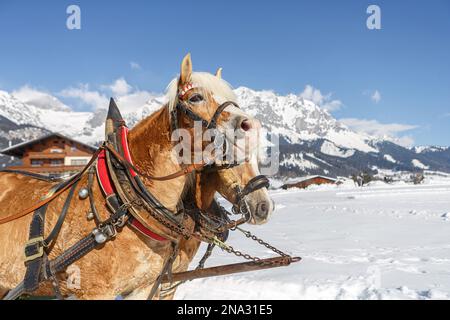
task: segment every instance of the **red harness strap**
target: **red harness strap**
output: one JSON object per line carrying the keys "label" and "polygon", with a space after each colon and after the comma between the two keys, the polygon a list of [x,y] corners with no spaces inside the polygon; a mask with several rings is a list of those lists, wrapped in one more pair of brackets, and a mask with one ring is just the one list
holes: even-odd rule
{"label": "red harness strap", "polygon": [[159,241],[163,241],[167,240],[167,239],[153,232],[149,229],[147,228],[143,225],[136,219],[132,217],[129,219],[131,225],[138,231],[144,235],[155,240]]}
{"label": "red harness strap", "polygon": [[[124,156],[127,161],[133,165],[128,145],[128,138],[127,140],[128,132],[128,128],[124,126],[122,126],[121,129],[121,141],[124,152]],[[135,171],[131,168],[130,169],[130,174],[134,177],[137,175]]]}
{"label": "red harness strap", "polygon": [[97,173],[102,191],[106,197],[114,193],[114,191],[109,174],[106,162],[106,151],[102,150],[99,155],[98,157],[97,166]]}
{"label": "red harness strap", "polygon": [[[106,151],[102,150],[98,157],[97,166],[97,174],[99,181],[100,186],[103,192],[106,197],[113,195],[116,191],[111,181],[106,161]],[[137,219],[131,217],[129,220],[130,225],[138,231],[144,235],[152,239],[159,241],[163,241],[167,240],[167,239],[153,232],[140,223]],[[128,128],[124,126],[120,129],[121,141],[124,152],[124,158],[131,163],[132,163],[130,152],[128,146],[128,142],[127,138],[128,132]],[[135,171],[130,168],[130,174],[134,177],[137,175]]]}

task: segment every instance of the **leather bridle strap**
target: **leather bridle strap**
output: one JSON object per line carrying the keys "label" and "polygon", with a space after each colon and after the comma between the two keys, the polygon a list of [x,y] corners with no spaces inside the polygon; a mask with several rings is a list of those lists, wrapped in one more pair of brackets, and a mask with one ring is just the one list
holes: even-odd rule
{"label": "leather bridle strap", "polygon": [[232,105],[236,107],[237,108],[239,108],[238,104],[232,101],[227,101],[221,104],[216,110],[210,121],[208,121],[204,119],[193,111],[188,107],[187,107],[185,103],[180,101],[177,105],[177,109],[181,111],[192,120],[195,121],[200,121],[202,122],[202,126],[207,129],[215,129],[217,126],[217,121],[219,117],[228,106]]}
{"label": "leather bridle strap", "polygon": [[183,176],[187,175],[196,170],[199,170],[206,166],[206,163],[195,164],[191,164],[180,170],[174,173],[170,174],[166,176],[158,177],[152,176],[142,172],[138,169],[131,163],[121,155],[107,142],[104,147],[118,160],[128,169],[135,171],[138,175],[151,180],[161,181],[165,181],[174,179]]}
{"label": "leather bridle strap", "polygon": [[179,102],[176,107],[192,120],[195,121],[200,121],[202,122],[202,126],[206,128],[208,125],[209,124],[207,120],[204,119],[189,108],[183,102]]}
{"label": "leather bridle strap", "polygon": [[263,188],[267,188],[270,186],[270,182],[266,176],[262,175],[258,175],[251,179],[241,191],[240,187],[236,187],[236,204],[232,206],[232,211],[236,214],[241,214],[245,217],[246,221],[250,221],[250,213],[245,199],[247,195],[253,192]]}
{"label": "leather bridle strap", "polygon": [[102,147],[98,148],[86,166],[78,173],[69,180],[55,192],[50,196],[46,197],[42,200],[28,208],[22,211],[2,219],[0,219],[0,225],[16,220],[29,214],[49,203],[63,193],[80,179],[84,173],[94,162],[97,158],[100,153],[104,148],[104,146],[100,146]]}
{"label": "leather bridle strap", "polygon": [[251,179],[244,188],[241,192],[241,196],[245,196],[255,191],[265,187],[266,188],[270,187],[270,182],[268,178],[264,175],[258,175]]}
{"label": "leather bridle strap", "polygon": [[210,121],[207,127],[207,129],[215,129],[217,126],[217,121],[219,117],[225,109],[226,108],[231,105],[236,106],[234,107],[239,108],[238,104],[232,101],[226,101],[218,107]]}

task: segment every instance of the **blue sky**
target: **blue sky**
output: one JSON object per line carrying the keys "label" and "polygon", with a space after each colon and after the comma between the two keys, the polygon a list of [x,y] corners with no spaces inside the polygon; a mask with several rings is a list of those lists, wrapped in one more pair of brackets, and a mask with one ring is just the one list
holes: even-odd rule
{"label": "blue sky", "polygon": [[[331,113],[339,119],[351,119],[347,122],[358,129],[391,134],[413,139],[415,144],[431,144],[450,145],[450,0],[383,1],[148,1],[61,1],[40,1],[0,0],[0,90],[14,91],[25,85],[54,94],[67,103],[73,103],[77,109],[89,108],[89,104],[77,103],[57,93],[88,83],[91,90],[97,90],[121,77],[136,90],[162,92],[171,78],[178,73],[180,62],[185,53],[192,52],[194,69],[213,72],[218,66],[224,67],[223,76],[235,87],[242,85],[257,89],[271,89],[281,94],[303,92],[308,84],[330,99],[340,101],[342,105]],[[81,30],[67,30],[66,25],[66,7],[75,3],[81,7]],[[382,30],[366,29],[367,6],[375,3],[381,7]],[[133,69],[131,62],[137,63]]]}

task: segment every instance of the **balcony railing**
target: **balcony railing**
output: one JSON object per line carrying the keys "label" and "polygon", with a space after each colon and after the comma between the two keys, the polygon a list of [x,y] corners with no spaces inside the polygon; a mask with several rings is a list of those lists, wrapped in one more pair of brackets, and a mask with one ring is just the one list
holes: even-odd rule
{"label": "balcony railing", "polygon": [[58,172],[58,173],[62,172],[79,171],[83,168],[84,168],[84,165],[79,166],[67,165],[69,166],[64,165],[52,166],[48,165],[36,166],[31,165],[29,166],[12,166],[8,167],[8,169],[15,170],[19,170],[32,172],[37,173],[49,173]]}
{"label": "balcony railing", "polygon": [[28,158],[33,159],[63,159],[66,155],[66,153],[64,152],[60,153],[56,153],[46,152],[45,153],[39,152],[29,152],[28,154]]}

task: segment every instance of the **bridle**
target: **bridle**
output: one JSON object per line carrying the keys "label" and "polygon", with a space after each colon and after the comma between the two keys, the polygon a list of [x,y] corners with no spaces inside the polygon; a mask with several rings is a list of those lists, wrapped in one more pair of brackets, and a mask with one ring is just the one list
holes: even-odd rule
{"label": "bridle", "polygon": [[227,101],[218,106],[218,107],[209,121],[205,119],[196,113],[183,101],[179,100],[171,114],[171,127],[172,133],[179,129],[178,122],[179,117],[178,113],[180,113],[189,119],[195,122],[200,122],[204,130],[212,130],[213,134],[213,139],[214,149],[222,154],[222,165],[217,165],[214,161],[210,160],[205,166],[204,170],[212,170],[229,169],[240,164],[238,163],[228,163],[226,160],[226,156],[231,150],[229,143],[224,134],[219,131],[217,127],[217,123],[219,118],[226,108],[231,105],[239,109],[239,105],[233,101]]}
{"label": "bridle", "polygon": [[253,192],[263,188],[269,188],[270,182],[268,178],[264,175],[259,175],[252,178],[246,185],[243,189],[238,185],[235,187],[236,203],[232,207],[232,212],[235,214],[241,214],[246,220],[247,223],[251,220],[251,216],[250,211],[248,205],[246,201],[246,197]]}
{"label": "bridle", "polygon": [[[223,158],[220,165],[218,165],[214,162],[206,164],[200,171],[216,171],[229,169],[242,164],[237,162],[230,163],[225,160],[226,156],[231,150],[229,143],[224,135],[217,130],[218,119],[228,106],[233,106],[240,109],[239,105],[233,101],[226,101],[220,104],[209,121],[205,119],[192,110],[185,102],[183,99],[190,90],[194,88],[193,84],[189,83],[182,88],[181,87],[178,101],[171,113],[171,128],[173,133],[178,127],[178,111],[193,121],[201,122],[202,126],[205,130],[214,130],[214,138],[213,143],[216,150],[222,149]],[[232,212],[235,214],[241,214],[245,219],[245,223],[251,220],[250,210],[246,201],[246,196],[253,192],[263,188],[268,188],[270,184],[269,179],[264,175],[258,175],[251,179],[244,188],[241,188],[239,184],[235,183],[236,187],[234,189],[236,201],[232,208]]]}

